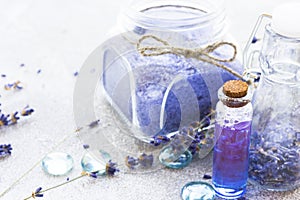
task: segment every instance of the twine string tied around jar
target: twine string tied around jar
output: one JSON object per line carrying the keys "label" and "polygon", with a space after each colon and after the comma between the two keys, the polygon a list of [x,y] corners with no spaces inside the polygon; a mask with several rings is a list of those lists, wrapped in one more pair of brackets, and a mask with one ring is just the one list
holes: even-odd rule
{"label": "twine string tied around jar", "polygon": [[[175,54],[180,56],[184,56],[186,58],[194,58],[204,62],[212,64],[225,70],[232,74],[238,78],[244,80],[243,76],[237,72],[221,63],[231,62],[235,60],[237,52],[237,47],[232,43],[223,41],[214,43],[203,48],[197,48],[193,49],[170,46],[168,42],[161,39],[155,36],[151,35],[145,35],[139,39],[137,45],[137,49],[141,55],[146,56],[157,56],[167,54]],[[233,49],[233,53],[231,57],[227,58],[223,58],[217,57],[211,54],[219,48],[226,45],[231,47]],[[161,46],[142,46],[143,42],[148,39],[152,39],[163,45]]]}

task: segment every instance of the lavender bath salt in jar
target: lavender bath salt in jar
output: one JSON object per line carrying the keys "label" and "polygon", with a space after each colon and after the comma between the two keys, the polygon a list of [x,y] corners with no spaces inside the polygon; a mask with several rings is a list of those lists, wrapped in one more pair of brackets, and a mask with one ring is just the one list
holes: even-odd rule
{"label": "lavender bath salt in jar", "polygon": [[[149,141],[155,136],[172,134],[181,127],[194,121],[198,121],[211,112],[211,108],[215,107],[217,100],[217,91],[226,80],[237,79],[232,74],[214,65],[211,61],[220,63],[239,73],[243,71],[241,64],[237,59],[226,61],[236,53],[230,45],[222,45],[208,53],[212,57],[205,61],[177,54],[172,52],[148,56],[141,55],[137,48],[137,44],[148,47],[175,47],[186,49],[204,48],[215,43],[224,41],[229,42],[234,42],[226,31],[224,7],[221,0],[191,0],[187,1],[183,0],[140,0],[133,2],[120,18],[120,25],[116,35],[107,42],[103,50],[103,84],[106,96],[112,102],[112,106],[128,125],[133,126],[139,130],[134,133],[136,137],[144,141]],[[144,36],[144,41],[139,40]]]}

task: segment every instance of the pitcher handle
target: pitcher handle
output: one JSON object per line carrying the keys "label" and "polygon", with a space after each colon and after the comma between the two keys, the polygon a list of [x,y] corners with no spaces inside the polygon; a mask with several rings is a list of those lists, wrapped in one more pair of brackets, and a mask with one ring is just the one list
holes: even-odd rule
{"label": "pitcher handle", "polygon": [[246,44],[246,45],[243,52],[243,64],[245,67],[245,71],[250,68],[251,64],[251,59],[248,59],[252,56],[253,58],[252,51],[248,57],[250,47],[255,43],[254,41],[256,37],[255,37],[258,31],[261,26],[263,19],[267,19],[265,18],[271,19],[272,17],[271,15],[267,14],[264,14],[260,15],[256,23],[248,41]]}

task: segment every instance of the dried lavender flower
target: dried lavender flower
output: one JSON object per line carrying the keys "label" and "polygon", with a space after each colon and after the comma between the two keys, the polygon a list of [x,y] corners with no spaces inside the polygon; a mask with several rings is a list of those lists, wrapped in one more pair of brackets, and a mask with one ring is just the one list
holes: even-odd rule
{"label": "dried lavender flower", "polygon": [[0,147],[0,158],[3,158],[8,156],[11,155],[11,152],[13,148],[12,149],[11,144],[1,144]]}
{"label": "dried lavender flower", "polygon": [[88,173],[88,175],[89,176],[96,179],[97,178],[98,178],[97,172],[92,172]]}
{"label": "dried lavender flower", "polygon": [[140,164],[142,164],[140,165],[146,168],[152,167],[154,159],[154,158],[152,154],[148,155],[144,153],[142,153],[139,157],[138,159]]}
{"label": "dried lavender flower", "polygon": [[204,174],[203,177],[203,179],[212,179],[212,176],[207,174]]}
{"label": "dried lavender flower", "polygon": [[42,188],[42,187],[40,187],[36,189],[34,193],[33,191],[31,197],[35,199],[35,197],[43,197],[43,194],[41,194]]}
{"label": "dried lavender flower", "polygon": [[9,123],[9,115],[1,114],[1,109],[0,111],[0,127],[3,126],[7,126]]}
{"label": "dried lavender flower", "polygon": [[150,142],[150,144],[153,144],[155,146],[159,146],[159,145],[168,143],[170,140],[170,138],[164,135],[156,135],[158,136],[154,136]]}
{"label": "dried lavender flower", "polygon": [[139,160],[136,158],[129,156],[128,155],[125,159],[125,165],[131,169],[133,169],[139,164]]}
{"label": "dried lavender flower", "polygon": [[106,174],[109,176],[114,176],[116,172],[119,172],[119,169],[117,169],[117,164],[113,162],[110,160],[109,161],[106,165]]}
{"label": "dried lavender flower", "polygon": [[5,85],[4,86],[5,91],[6,90],[10,90],[14,89],[15,90],[20,90],[24,88],[21,86],[20,87],[21,82],[20,81],[16,81],[13,83],[9,83]]}
{"label": "dried lavender flower", "polygon": [[88,125],[90,128],[94,128],[94,127],[98,126],[98,125],[100,121],[99,119],[97,120],[96,120],[92,122]]}
{"label": "dried lavender flower", "polygon": [[21,111],[21,115],[23,116],[27,116],[31,115],[34,111],[34,109],[33,109],[28,106],[27,106]]}

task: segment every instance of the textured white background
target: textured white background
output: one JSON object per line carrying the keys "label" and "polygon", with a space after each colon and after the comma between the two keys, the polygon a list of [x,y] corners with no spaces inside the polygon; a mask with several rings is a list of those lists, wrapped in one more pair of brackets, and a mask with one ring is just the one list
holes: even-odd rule
{"label": "textured white background", "polygon": [[[0,74],[6,74],[8,78],[0,78],[1,109],[7,112],[20,109],[29,103],[37,111],[30,118],[22,120],[19,124],[13,127],[0,129],[0,143],[11,143],[14,149],[11,157],[0,161],[0,194],[49,151],[65,136],[72,133],[75,128],[72,110],[72,101],[73,89],[76,79],[73,75],[80,67],[89,54],[107,37],[108,31],[116,24],[117,14],[124,5],[128,4],[129,0],[84,0],[9,0],[0,0]],[[180,189],[187,182],[201,179],[204,173],[211,171],[209,164],[211,160],[207,159],[204,163],[200,161],[193,162],[191,166],[179,171],[173,170],[161,170],[154,173],[139,175],[121,174],[117,177],[113,178],[94,180],[86,178],[57,189],[45,194],[44,199],[82,199],[125,200],[129,199],[158,200],[180,199]],[[250,0],[225,0],[229,19],[230,31],[242,48],[247,40],[257,18],[262,13],[270,13],[272,8],[284,1],[278,0]],[[53,177],[46,175],[39,164],[6,194],[1,199],[9,200],[22,199],[30,194],[36,188],[40,186],[45,188],[65,181],[67,177]],[[70,138],[55,150],[69,152],[74,158],[75,166],[69,177],[74,177],[81,173],[80,160],[83,153],[82,144],[76,136]],[[275,193],[260,191],[250,186],[247,196],[250,199],[300,199],[299,190],[286,193]],[[24,83],[25,89],[19,92],[3,91],[2,85],[19,79]],[[18,67],[22,63],[26,63],[24,68]],[[41,74],[35,73],[38,69],[42,70]]]}

